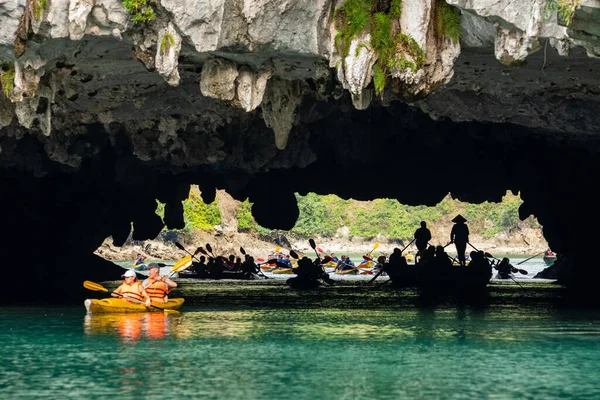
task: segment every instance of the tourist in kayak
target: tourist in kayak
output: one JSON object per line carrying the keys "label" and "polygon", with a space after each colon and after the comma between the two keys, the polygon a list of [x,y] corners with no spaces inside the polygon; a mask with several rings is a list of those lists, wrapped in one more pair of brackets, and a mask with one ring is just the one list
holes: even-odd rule
{"label": "tourist in kayak", "polygon": [[452,261],[451,259],[445,251],[443,246],[437,246],[435,249],[435,264],[437,268],[444,269],[452,267]]}
{"label": "tourist in kayak", "polygon": [[460,265],[466,266],[466,260],[465,256],[466,246],[469,241],[469,233],[468,226],[464,223],[468,221],[459,214],[451,221],[455,223],[451,231],[450,242],[455,244]]}
{"label": "tourist in kayak", "polygon": [[136,258],[133,264],[132,268],[135,269],[139,269],[145,264],[146,256],[141,253],[138,253]]}
{"label": "tourist in kayak", "polygon": [[135,303],[144,303],[149,308],[151,304],[151,299],[142,285],[137,279],[135,271],[129,268],[122,276],[124,278],[124,282],[110,295],[114,297],[121,297],[130,302]]}
{"label": "tourist in kayak", "polygon": [[244,273],[244,278],[248,279],[252,277],[253,275],[259,273],[260,269],[256,263],[254,262],[254,258],[246,253],[244,262],[241,265],[241,269]]}
{"label": "tourist in kayak", "polygon": [[499,264],[495,266],[495,268],[498,272],[498,277],[501,279],[506,279],[510,278],[510,275],[513,270],[514,267],[510,264],[510,260],[508,258],[504,257]]}
{"label": "tourist in kayak", "polygon": [[166,303],[168,300],[168,295],[173,287],[177,287],[177,283],[173,281],[166,276],[161,276],[159,266],[156,262],[149,265],[149,277],[143,281],[142,285],[150,297],[152,301]]}
{"label": "tourist in kayak", "polygon": [[420,227],[414,233],[415,244],[418,250],[415,260],[422,258],[423,253],[427,247],[428,243],[432,238],[430,230],[426,226],[426,222],[421,220]]}

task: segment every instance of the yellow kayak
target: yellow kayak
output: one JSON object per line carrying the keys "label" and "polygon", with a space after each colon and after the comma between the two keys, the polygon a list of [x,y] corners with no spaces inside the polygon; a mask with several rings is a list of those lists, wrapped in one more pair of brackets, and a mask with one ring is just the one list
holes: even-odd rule
{"label": "yellow kayak", "polygon": [[407,254],[405,257],[406,261],[410,263],[414,263],[415,262],[415,258],[413,254]]}
{"label": "yellow kayak", "polygon": [[274,274],[294,274],[292,270],[292,268],[277,268],[271,271]]}
{"label": "yellow kayak", "polygon": [[88,313],[130,313],[139,312],[160,311],[153,307],[156,307],[162,309],[173,310],[177,310],[181,308],[184,302],[184,298],[175,298],[171,299],[166,303],[156,302],[152,302],[153,308],[147,308],[144,304],[132,303],[120,298],[106,298],[104,299],[85,299],[84,304]]}
{"label": "yellow kayak", "polygon": [[346,275],[346,274],[350,275],[354,275],[358,274],[358,268],[356,268],[354,269],[344,270],[340,271],[336,271],[335,274]]}
{"label": "yellow kayak", "polygon": [[358,265],[358,268],[363,269],[369,269],[374,267],[374,262],[372,261],[366,261]]}

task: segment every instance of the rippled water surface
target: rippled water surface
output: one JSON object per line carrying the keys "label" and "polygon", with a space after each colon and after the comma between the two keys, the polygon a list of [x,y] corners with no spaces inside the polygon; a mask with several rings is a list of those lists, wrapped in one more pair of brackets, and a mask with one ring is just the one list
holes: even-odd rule
{"label": "rippled water surface", "polygon": [[423,299],[416,292],[366,286],[363,282],[351,282],[310,292],[292,292],[279,280],[244,283],[230,282],[181,282],[181,292],[189,299],[179,315],[157,313],[143,314],[86,315],[84,306],[51,308],[27,307],[0,307],[0,395],[4,398],[161,398],[256,399],[483,398],[561,398],[600,399],[600,312],[566,305],[554,299],[561,297],[554,285],[526,283],[523,289],[512,284],[491,284],[488,296],[479,299],[459,300],[451,298]]}

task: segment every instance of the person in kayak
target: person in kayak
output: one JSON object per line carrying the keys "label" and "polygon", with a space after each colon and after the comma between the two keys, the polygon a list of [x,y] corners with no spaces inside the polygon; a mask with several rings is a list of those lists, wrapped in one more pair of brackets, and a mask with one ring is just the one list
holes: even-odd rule
{"label": "person in kayak", "polygon": [[510,264],[510,260],[508,258],[504,257],[499,264],[494,267],[498,272],[498,274],[499,278],[504,279],[508,279],[514,267]]}
{"label": "person in kayak", "polygon": [[146,307],[150,307],[151,303],[151,299],[142,285],[137,279],[135,271],[129,268],[122,276],[124,278],[124,282],[110,295],[114,297],[121,297],[127,301],[135,303],[144,303],[144,298]]}
{"label": "person in kayak", "polygon": [[138,269],[142,267],[145,264],[146,256],[141,253],[138,253],[136,258],[133,264],[132,268],[134,269]]}
{"label": "person in kayak", "polygon": [[177,283],[173,281],[166,276],[161,276],[159,266],[156,262],[149,264],[149,277],[143,281],[142,286],[146,291],[150,297],[152,301],[166,303],[168,300],[168,295],[170,292],[171,288],[177,287]]}
{"label": "person in kayak", "polygon": [[415,244],[418,250],[415,260],[420,259],[428,245],[428,243],[432,238],[430,230],[426,226],[426,222],[421,220],[420,227],[414,233]]}
{"label": "person in kayak", "polygon": [[450,242],[455,244],[460,265],[466,266],[466,260],[465,256],[466,246],[469,241],[469,233],[468,226],[464,223],[468,221],[459,214],[451,221],[455,223],[451,231]]}

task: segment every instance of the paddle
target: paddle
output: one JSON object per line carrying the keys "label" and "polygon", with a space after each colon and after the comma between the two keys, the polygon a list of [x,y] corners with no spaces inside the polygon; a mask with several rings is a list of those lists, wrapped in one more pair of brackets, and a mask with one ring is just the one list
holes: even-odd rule
{"label": "paddle", "polygon": [[[513,267],[511,272],[518,272],[522,274],[527,275],[528,273],[528,271],[514,267]],[[501,260],[493,256],[488,252],[485,252],[484,255],[487,258],[491,258],[497,261],[498,262],[502,261]]]}
{"label": "paddle", "polygon": [[[330,285],[332,285],[336,282],[330,278],[328,274],[327,275],[321,266],[322,273],[321,278],[324,282],[325,282]],[[315,242],[312,238],[308,240],[311,247],[315,252],[316,255],[319,260],[320,264],[322,264],[322,260],[316,248],[316,244]]]}
{"label": "paddle", "polygon": [[537,253],[537,254],[522,261],[516,264],[519,265],[536,257],[544,253],[546,251],[541,251],[543,252]]}
{"label": "paddle", "polygon": [[197,248],[195,252],[193,254],[188,251],[188,250],[184,248],[185,247],[178,242],[175,242],[176,247],[184,251],[198,261],[201,261],[195,257],[199,252],[201,252],[202,247]]}
{"label": "paddle", "polygon": [[[368,284],[370,284],[376,280],[384,271],[383,268],[370,280],[369,280]],[[413,238],[401,251],[402,252],[412,244],[416,239]],[[386,284],[389,280],[385,282]],[[381,284],[380,286],[382,286]]]}
{"label": "paddle", "polygon": [[[108,292],[108,289],[97,283],[90,281],[84,281],[83,285],[86,289],[94,291],[99,291]],[[164,313],[168,313],[179,314],[177,310],[166,309],[155,306],[151,304],[150,307],[164,312]],[[136,303],[142,304],[146,304],[142,301],[138,300],[129,298],[128,300],[130,300]],[[120,297],[124,297],[122,294],[113,292],[110,294],[114,294]]]}
{"label": "paddle", "polygon": [[206,244],[206,248],[213,258],[217,258],[214,254],[212,250],[212,246],[208,243]]}
{"label": "paddle", "polygon": [[405,251],[407,247],[408,248],[416,239],[413,238],[401,251],[404,252],[404,249]]}

